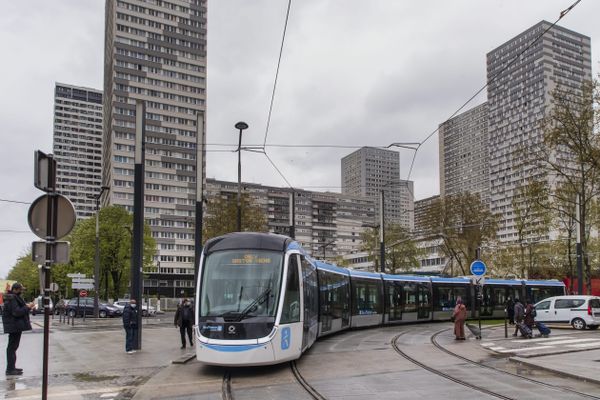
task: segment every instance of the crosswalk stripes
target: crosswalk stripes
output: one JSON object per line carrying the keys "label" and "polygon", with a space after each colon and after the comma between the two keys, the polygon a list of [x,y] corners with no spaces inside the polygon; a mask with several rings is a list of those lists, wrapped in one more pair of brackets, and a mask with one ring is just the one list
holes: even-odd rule
{"label": "crosswalk stripes", "polygon": [[559,350],[572,349],[584,349],[600,347],[600,338],[594,338],[584,337],[580,338],[570,335],[559,335],[554,337],[545,338],[525,339],[521,338],[509,340],[502,339],[494,342],[490,341],[481,343],[481,346],[495,352],[504,354],[509,353],[519,354],[534,351],[550,352]]}

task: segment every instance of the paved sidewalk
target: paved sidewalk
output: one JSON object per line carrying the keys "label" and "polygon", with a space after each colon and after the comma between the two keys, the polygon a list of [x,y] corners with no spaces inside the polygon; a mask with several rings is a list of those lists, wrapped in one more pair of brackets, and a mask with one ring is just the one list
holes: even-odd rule
{"label": "paved sidewalk", "polygon": [[511,357],[510,361],[550,371],[581,380],[595,383],[600,385],[600,350],[589,351],[555,355],[541,356],[533,358],[515,357]]}

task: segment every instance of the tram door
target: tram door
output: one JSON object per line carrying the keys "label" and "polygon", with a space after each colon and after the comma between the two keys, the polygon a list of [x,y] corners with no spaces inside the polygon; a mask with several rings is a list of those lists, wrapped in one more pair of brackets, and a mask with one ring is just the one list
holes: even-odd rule
{"label": "tram door", "polygon": [[315,268],[303,257],[301,257],[301,265],[303,281],[304,310],[303,333],[302,348],[304,349],[312,344],[316,339],[318,327],[318,300],[319,290],[317,282],[317,273]]}
{"label": "tram door", "polygon": [[417,291],[418,304],[418,308],[417,319],[428,319],[430,316],[430,310],[431,306],[430,297],[430,292],[429,287],[425,284],[419,283]]}
{"label": "tram door", "polygon": [[386,282],[387,286],[389,307],[389,321],[398,321],[402,319],[402,286],[397,285],[393,282]]}

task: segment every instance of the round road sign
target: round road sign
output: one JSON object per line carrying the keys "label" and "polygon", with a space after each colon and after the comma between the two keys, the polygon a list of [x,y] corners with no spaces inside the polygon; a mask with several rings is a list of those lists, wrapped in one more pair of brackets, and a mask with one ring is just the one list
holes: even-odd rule
{"label": "round road sign", "polygon": [[79,293],[80,297],[87,297],[88,294],[86,290],[81,290]]}
{"label": "round road sign", "polygon": [[479,260],[475,260],[477,261],[472,262],[470,266],[470,270],[473,275],[478,276],[482,276],[486,274],[487,269],[486,265],[483,261]]}
{"label": "round road sign", "polygon": [[[29,208],[28,215],[28,221],[31,231],[37,236],[44,240],[48,236],[46,231],[47,225],[47,214],[48,202],[50,195],[45,194],[36,199]],[[57,231],[56,240],[61,238],[70,233],[74,226],[76,219],[75,209],[69,199],[62,195],[57,194],[58,207],[57,208]]]}

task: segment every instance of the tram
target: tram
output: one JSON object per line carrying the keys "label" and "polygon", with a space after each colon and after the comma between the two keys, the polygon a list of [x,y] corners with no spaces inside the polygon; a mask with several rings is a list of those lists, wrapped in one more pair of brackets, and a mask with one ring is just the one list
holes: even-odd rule
{"label": "tram", "polygon": [[[206,364],[228,366],[247,366],[275,364],[297,359],[320,337],[347,329],[429,321],[449,320],[457,298],[461,297],[468,306],[472,317],[476,317],[475,290],[468,278],[449,278],[371,273],[342,268],[313,259],[292,238],[274,234],[242,232],[229,234],[209,240],[203,248],[198,277],[195,307],[197,325],[195,329],[197,359]],[[530,298],[534,303],[544,298],[565,294],[565,285],[558,281],[539,281],[487,279],[483,291],[481,318],[498,318],[504,316],[504,307],[508,298]]]}

